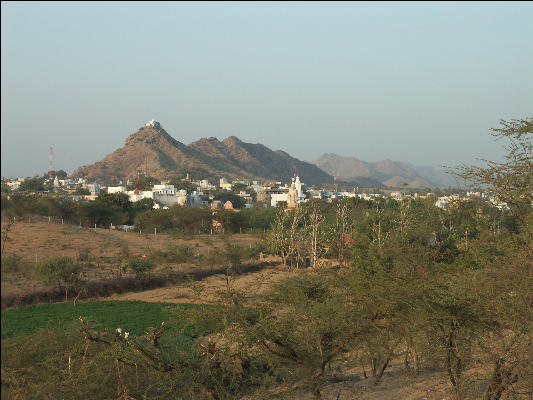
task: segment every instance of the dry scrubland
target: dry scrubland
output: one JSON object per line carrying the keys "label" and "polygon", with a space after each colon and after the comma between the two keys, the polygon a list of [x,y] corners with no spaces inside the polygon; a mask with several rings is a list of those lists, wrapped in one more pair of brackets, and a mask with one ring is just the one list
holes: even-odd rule
{"label": "dry scrubland", "polygon": [[[192,249],[193,256],[204,255],[223,248],[226,243],[242,246],[254,245],[260,239],[249,235],[232,235],[228,237],[212,235],[204,235],[180,238],[164,234],[155,235],[100,229],[94,230],[60,223],[33,216],[30,220],[18,220],[9,233],[5,248],[6,254],[17,254],[21,257],[19,271],[7,271],[2,268],[2,297],[24,295],[48,289],[32,277],[31,270],[33,265],[44,258],[63,255],[76,259],[84,252],[89,253],[93,266],[85,271],[85,280],[116,278],[118,269],[112,261],[120,255],[121,249],[128,248],[135,257],[164,249],[169,245],[186,246]],[[270,263],[261,270],[235,275],[229,283],[225,274],[215,273],[201,280],[141,291],[116,294],[105,298],[111,300],[132,300],[174,303],[217,303],[229,284],[235,289],[252,295],[263,293],[269,284],[282,278],[301,273],[294,270],[289,270],[274,262],[274,257],[266,258]],[[371,374],[361,368],[346,370],[346,374],[355,374],[361,377],[360,381],[333,385],[323,392],[324,399],[361,399],[374,400],[397,399],[426,399],[430,400],[445,399],[448,388],[447,379],[443,373],[430,371],[417,377],[411,377],[404,369],[402,357],[392,361],[381,385],[376,387],[371,379],[364,379],[364,373]],[[212,268],[189,263],[159,265],[154,273],[171,270],[190,271]],[[296,399],[312,399],[312,394],[297,392],[290,396]]]}
{"label": "dry scrubland", "polygon": [[[174,236],[163,234],[149,234],[134,232],[126,232],[97,228],[96,230],[65,224],[55,221],[48,223],[49,219],[33,216],[29,219],[18,219],[9,232],[3,255],[17,255],[19,259],[17,268],[2,267],[2,298],[19,295],[26,295],[32,292],[46,290],[42,284],[32,276],[33,265],[44,259],[55,256],[66,256],[76,260],[85,257],[89,265],[84,269],[83,280],[102,280],[131,275],[131,271],[123,272],[119,267],[125,264],[122,258],[125,252],[131,257],[139,257],[164,251],[171,246],[187,246],[191,254],[186,262],[174,263],[159,263],[155,269],[154,274],[180,271],[186,273],[202,270],[208,271],[217,265],[195,265],[195,261],[203,255],[205,257],[223,249],[226,243],[241,246],[252,246],[260,240],[255,236],[237,234],[225,237],[216,235]],[[3,227],[7,221],[2,221]]]}

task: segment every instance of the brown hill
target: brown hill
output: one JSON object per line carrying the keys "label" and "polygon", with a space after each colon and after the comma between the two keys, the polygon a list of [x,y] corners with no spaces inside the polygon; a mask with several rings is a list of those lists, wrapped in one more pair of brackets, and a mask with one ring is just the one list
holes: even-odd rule
{"label": "brown hill", "polygon": [[246,143],[233,136],[221,141],[214,137],[201,139],[188,146],[174,139],[161,127],[145,126],[127,138],[125,145],[94,164],[79,167],[72,175],[105,182],[116,182],[120,180],[134,179],[141,174],[161,179],[182,178],[189,172],[192,178],[207,177],[218,177],[289,181],[294,170],[307,185],[332,182],[332,177],[313,164],[301,161],[282,151],[274,151],[261,144]]}
{"label": "brown hill", "polygon": [[439,186],[439,184],[434,182],[417,172],[416,168],[401,162],[389,160],[385,160],[377,162],[366,162],[353,157],[346,157],[333,154],[324,154],[313,163],[330,174],[338,173],[338,178],[346,182],[351,182],[359,180],[363,178],[378,182],[388,187],[402,187],[404,183],[413,188],[422,188]]}

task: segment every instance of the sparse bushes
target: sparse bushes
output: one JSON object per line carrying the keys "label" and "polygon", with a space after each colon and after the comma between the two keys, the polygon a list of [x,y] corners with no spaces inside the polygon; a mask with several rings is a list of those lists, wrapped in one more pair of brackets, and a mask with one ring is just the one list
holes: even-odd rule
{"label": "sparse bushes", "polygon": [[27,270],[30,264],[23,257],[16,254],[8,254],[2,256],[1,262],[1,266],[2,272],[9,273],[18,272]]}
{"label": "sparse bushes", "polygon": [[89,248],[84,248],[80,250],[79,249],[77,256],[78,261],[82,262],[86,262],[89,261],[91,254],[91,252]]}
{"label": "sparse bushes", "polygon": [[176,252],[176,256],[175,261],[178,262],[185,263],[189,261],[193,254],[191,249],[187,246],[183,245],[177,247]]}
{"label": "sparse bushes", "polygon": [[156,260],[160,262],[171,263],[185,263],[189,262],[193,254],[191,249],[187,245],[182,245],[176,246],[169,244],[165,250],[155,250],[151,252],[151,256]]}
{"label": "sparse bushes", "polygon": [[225,260],[231,265],[229,266],[235,267],[241,264],[242,260],[249,255],[248,248],[229,244],[225,244],[224,254]]}
{"label": "sparse bushes", "polygon": [[225,258],[223,252],[221,252],[218,248],[214,247],[208,251],[208,254],[204,254],[200,259],[200,262],[202,265],[211,267],[221,265],[224,263]]}

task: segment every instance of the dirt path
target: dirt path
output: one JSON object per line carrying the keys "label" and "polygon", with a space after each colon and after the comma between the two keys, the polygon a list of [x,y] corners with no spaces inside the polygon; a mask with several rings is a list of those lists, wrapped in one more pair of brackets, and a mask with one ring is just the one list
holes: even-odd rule
{"label": "dirt path", "polygon": [[[151,302],[188,303],[206,304],[218,302],[229,287],[244,293],[253,293],[256,295],[264,293],[269,284],[294,274],[278,266],[274,266],[265,268],[260,271],[246,273],[228,277],[224,274],[219,274],[207,277],[203,280],[181,284],[134,293],[127,293],[110,296],[105,300],[135,300]],[[252,295],[248,297],[252,300]]]}

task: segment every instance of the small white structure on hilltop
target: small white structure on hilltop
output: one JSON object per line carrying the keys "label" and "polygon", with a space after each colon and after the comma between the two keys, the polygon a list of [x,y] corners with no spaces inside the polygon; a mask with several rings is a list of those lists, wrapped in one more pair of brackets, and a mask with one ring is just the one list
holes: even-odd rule
{"label": "small white structure on hilltop", "polygon": [[144,125],[147,127],[159,127],[161,126],[159,122],[154,120],[155,119],[153,119],[149,121]]}

